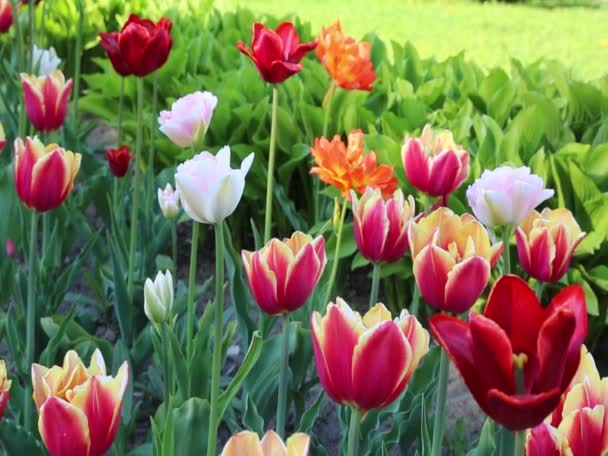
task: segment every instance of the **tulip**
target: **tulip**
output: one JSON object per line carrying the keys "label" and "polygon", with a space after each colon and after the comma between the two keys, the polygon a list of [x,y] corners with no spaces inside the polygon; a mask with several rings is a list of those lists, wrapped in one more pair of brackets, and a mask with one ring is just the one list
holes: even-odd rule
{"label": "tulip", "polygon": [[350,198],[350,191],[353,189],[359,193],[363,193],[368,186],[380,189],[384,197],[390,197],[395,191],[398,181],[393,172],[393,167],[385,164],[377,165],[375,151],[364,155],[364,136],[361,130],[357,129],[349,133],[347,145],[342,141],[339,135],[335,135],[331,142],[324,137],[315,139],[315,143],[311,150],[316,166],[311,169],[310,174],[317,174],[320,180],[335,187],[341,191],[343,197]]}
{"label": "tulip", "polygon": [[[584,290],[580,285],[570,285],[555,296],[547,307],[543,308],[532,289],[520,277],[505,275],[497,281],[490,294],[484,313],[479,315],[472,311],[468,322],[441,313],[430,318],[430,326],[432,333],[451,358],[478,404],[485,413],[496,421],[512,431],[518,431],[538,425],[559,405],[561,395],[568,387],[578,367],[582,344],[587,334],[587,315]],[[468,282],[463,282],[463,287],[468,286]]]}
{"label": "tulip", "polygon": [[525,444],[525,456],[573,456],[568,443],[564,436],[556,429],[548,423],[543,423],[530,430],[526,437]]}
{"label": "tulip", "polygon": [[376,304],[362,317],[340,298],[335,303],[329,303],[325,317],[315,311],[310,319],[316,367],[321,382],[327,394],[336,402],[354,407],[364,412],[387,406],[402,393],[422,357],[428,352],[429,334],[420,324],[414,316],[403,310],[398,318],[391,320],[391,314],[382,303]]}
{"label": "tulip", "polygon": [[146,279],[144,286],[144,310],[147,317],[150,321],[156,324],[160,324],[167,320],[171,315],[174,299],[174,291],[172,273],[166,270],[165,274],[158,272],[153,283],[150,277]]}
{"label": "tulip", "polygon": [[10,390],[12,381],[7,378],[7,372],[6,365],[4,360],[0,360],[0,420],[3,416],[10,396]]}
{"label": "tulip", "polygon": [[380,190],[368,187],[359,201],[355,192],[351,190],[351,199],[352,203],[354,238],[361,255],[372,262],[382,262],[391,263],[400,259],[408,249],[407,227],[415,214],[415,202],[412,196],[405,200],[401,189],[396,190],[391,198],[386,201],[383,200]]}
{"label": "tulip", "polygon": [[140,77],[145,77],[163,66],[167,60],[172,46],[171,32],[172,22],[166,18],[161,18],[157,24],[147,19],[143,19],[132,13],[120,32],[100,33],[100,42],[112,64],[116,72],[122,76],[134,75]]}
{"label": "tulip", "polygon": [[423,129],[420,138],[406,137],[402,148],[401,155],[406,176],[413,187],[432,196],[447,196],[456,190],[469,175],[469,154],[465,149],[455,143],[452,134],[448,129],[437,133],[433,131],[428,123]]}
{"label": "tulip", "polygon": [[304,304],[320,279],[327,261],[325,251],[325,242],[323,237],[319,236],[314,239],[309,235],[296,231],[288,240],[271,239],[261,250],[254,252],[242,250],[242,257],[244,269],[252,292],[259,306],[268,314],[276,315],[295,311]]}
{"label": "tulip", "polygon": [[63,366],[54,366],[50,369],[38,364],[32,364],[33,397],[39,413],[38,427],[42,438],[51,456],[102,456],[111,446],[119,427],[123,397],[129,381],[129,365],[124,361],[115,377],[107,376],[104,358],[97,348],[92,356],[90,365],[87,369],[75,351],[68,351],[64,358]]}
{"label": "tulip", "polygon": [[250,50],[241,40],[237,44],[238,49],[252,60],[261,76],[265,81],[273,84],[280,83],[302,70],[300,62],[305,55],[317,46],[317,42],[300,43],[300,38],[291,22],[282,22],[274,31],[259,23],[253,24],[253,36]]}
{"label": "tulip", "polygon": [[52,46],[49,50],[39,48],[35,45],[33,45],[32,53],[33,63],[33,67],[37,72],[40,77],[47,76],[57,69],[61,63],[61,59],[57,55],[55,50]]}
{"label": "tulip", "polygon": [[128,171],[130,162],[134,155],[129,150],[128,146],[123,145],[116,149],[109,149],[105,152],[107,157],[109,166],[111,171],[114,176],[119,178],[125,176]]}
{"label": "tulip", "polygon": [[534,208],[544,201],[553,196],[554,190],[544,188],[544,183],[541,177],[532,174],[528,167],[515,168],[507,166],[502,166],[491,171],[487,170],[468,188],[466,194],[469,204],[477,218],[488,227],[503,225],[509,225],[515,227],[522,223]]}
{"label": "tulip", "polygon": [[5,132],[2,123],[0,123],[0,154],[3,151],[7,141],[6,142]]}
{"label": "tulip", "polygon": [[234,212],[243,194],[246,176],[254,159],[254,153],[249,154],[243,161],[239,169],[230,169],[230,148],[226,145],[215,156],[208,152],[203,152],[179,165],[175,176],[176,188],[179,193],[180,202],[186,213],[194,220],[200,223],[215,224],[222,221]]}
{"label": "tulip", "polygon": [[171,111],[161,111],[158,121],[160,125],[160,131],[162,132],[177,145],[181,147],[189,147],[199,145],[206,133],[208,128],[215,108],[217,104],[217,97],[208,91],[203,92],[197,91],[179,99],[172,104]]}
{"label": "tulip", "polygon": [[22,73],[21,78],[26,112],[29,120],[36,129],[42,132],[51,132],[60,128],[63,124],[65,120],[67,112],[67,105],[73,84],[71,79],[66,81],[63,73],[59,70],[54,70],[47,76],[38,77]]}
{"label": "tulip", "polygon": [[175,218],[179,211],[179,192],[173,190],[171,184],[167,184],[164,190],[159,188],[157,192],[158,200],[161,211],[166,218],[171,219]]}
{"label": "tulip", "polygon": [[565,275],[569,268],[572,257],[578,245],[587,234],[582,232],[571,212],[565,208],[553,210],[546,208],[541,213],[533,210],[516,230],[517,249],[520,263],[523,270],[535,279],[546,282],[555,282]]}
{"label": "tulip", "polygon": [[75,177],[80,167],[81,155],[63,149],[56,144],[52,144],[45,147],[37,138],[26,137],[25,145],[20,137],[15,140],[14,147],[15,154],[14,169],[15,188],[20,199],[26,206],[39,212],[43,212],[54,209],[61,205],[68,195],[73,187]]}
{"label": "tulip", "polygon": [[15,256],[16,252],[16,248],[14,240],[11,238],[6,238],[5,243],[5,248],[6,256],[10,258]]}
{"label": "tulip", "polygon": [[13,11],[12,6],[10,0],[0,0],[0,33],[5,33],[9,30],[13,23],[14,18],[13,15]]}
{"label": "tulip", "polygon": [[328,27],[323,28],[318,39],[319,43],[316,52],[317,56],[330,76],[339,87],[348,90],[356,89],[366,91],[371,91],[377,74],[373,71],[373,64],[370,58],[371,52],[371,47],[369,43],[365,42],[358,43],[353,37],[343,35],[340,22],[338,21]]}
{"label": "tulip", "polygon": [[258,434],[250,431],[243,431],[236,434],[229,439],[224,448],[220,456],[308,456],[310,447],[310,437],[304,433],[296,433],[289,437],[285,444],[277,433],[269,429],[260,442]]}
{"label": "tulip", "polygon": [[440,310],[457,313],[461,313],[469,309],[481,295],[489,280],[491,268],[495,265],[503,250],[502,241],[492,245],[486,229],[470,213],[459,216],[447,208],[441,207],[416,222],[412,221],[408,229],[410,249],[413,260],[413,272],[421,295],[428,304]]}

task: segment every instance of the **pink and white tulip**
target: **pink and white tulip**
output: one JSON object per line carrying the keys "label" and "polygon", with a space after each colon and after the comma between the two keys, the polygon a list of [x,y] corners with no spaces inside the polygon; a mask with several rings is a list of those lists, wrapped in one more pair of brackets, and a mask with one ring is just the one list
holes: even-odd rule
{"label": "pink and white tulip", "polygon": [[60,128],[63,124],[65,120],[67,112],[67,105],[73,84],[71,79],[66,81],[62,72],[58,70],[54,70],[47,76],[38,77],[22,73],[21,78],[24,95],[25,107],[28,118],[34,127],[41,132],[51,132]]}
{"label": "pink and white tulip", "polygon": [[208,129],[213,113],[218,101],[216,96],[207,91],[203,92],[197,91],[181,98],[174,102],[170,111],[161,111],[159,118],[160,131],[164,133],[172,142],[181,147],[188,147],[200,145]]}
{"label": "pink and white tulip", "polygon": [[172,219],[176,217],[179,211],[179,192],[173,189],[169,182],[164,189],[158,189],[157,194],[159,205],[163,214],[167,218]]}

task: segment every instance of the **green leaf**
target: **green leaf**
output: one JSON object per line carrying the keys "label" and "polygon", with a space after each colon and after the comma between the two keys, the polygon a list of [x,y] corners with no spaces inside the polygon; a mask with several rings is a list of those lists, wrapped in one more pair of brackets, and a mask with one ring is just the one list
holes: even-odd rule
{"label": "green leaf", "polygon": [[324,402],[325,395],[324,391],[320,391],[316,399],[306,412],[302,414],[298,428],[298,432],[311,433],[316,420],[319,415],[322,406]]}
{"label": "green leaf", "polygon": [[185,401],[181,407],[173,409],[174,433],[174,455],[198,455],[205,453],[207,445],[207,438],[209,426],[209,402],[205,399],[201,399],[195,397]]}
{"label": "green leaf", "polygon": [[493,456],[496,454],[497,446],[495,441],[495,437],[497,434],[496,426],[495,422],[491,418],[487,418],[482,428],[481,433],[479,440],[478,446],[474,449],[469,452],[467,456]]}

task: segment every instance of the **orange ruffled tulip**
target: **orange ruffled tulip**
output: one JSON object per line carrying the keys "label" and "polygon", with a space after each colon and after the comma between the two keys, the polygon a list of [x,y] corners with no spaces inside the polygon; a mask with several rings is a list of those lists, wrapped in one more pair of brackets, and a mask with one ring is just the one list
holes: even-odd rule
{"label": "orange ruffled tulip", "polygon": [[408,230],[410,249],[413,260],[413,272],[422,297],[430,305],[440,310],[457,313],[461,313],[469,309],[481,295],[489,280],[491,268],[495,265],[503,250],[502,241],[492,245],[488,233],[481,223],[470,214],[458,215],[447,208],[441,207],[419,221],[411,223]]}
{"label": "orange ruffled tulip", "polygon": [[364,136],[361,130],[357,129],[351,132],[348,137],[348,144],[344,143],[339,136],[335,135],[331,142],[324,137],[314,139],[315,143],[311,150],[316,166],[311,169],[310,174],[317,174],[321,181],[333,186],[340,190],[343,197],[350,198],[350,190],[353,189],[359,193],[363,193],[368,186],[380,189],[384,197],[390,197],[394,192],[397,186],[397,179],[393,174],[393,167],[385,164],[377,165],[375,152],[370,152],[364,156]]}
{"label": "orange ruffled tulip", "polygon": [[323,28],[318,39],[318,45],[316,49],[317,56],[330,76],[340,88],[350,90],[355,89],[367,91],[371,91],[377,74],[373,71],[373,64],[370,58],[371,50],[370,44],[366,42],[357,42],[353,37],[343,35],[340,22],[337,21],[329,27]]}
{"label": "orange ruffled tulip", "polygon": [[568,270],[573,255],[577,247],[586,235],[580,228],[570,211],[564,208],[553,210],[546,208],[542,212],[532,211],[516,231],[517,248],[519,260],[523,270],[535,279],[546,282],[555,282],[562,278]]}
{"label": "orange ruffled tulip", "polygon": [[0,360],[0,420],[3,416],[10,396],[10,389],[12,381],[7,378],[7,372],[6,365],[4,360]]}
{"label": "orange ruffled tulip", "polygon": [[39,212],[43,212],[54,209],[61,205],[73,188],[74,180],[80,168],[81,155],[63,149],[56,144],[45,146],[37,137],[33,138],[27,137],[25,143],[19,138],[15,139],[14,148],[15,157],[14,172],[14,178],[16,190],[19,197],[26,206]]}
{"label": "orange ruffled tulip", "polygon": [[404,309],[398,318],[392,319],[390,311],[381,303],[376,304],[362,317],[340,298],[335,303],[329,303],[325,317],[315,311],[311,318],[311,325],[315,362],[320,381],[328,395],[336,402],[359,408],[363,411],[385,407],[395,400],[403,391],[421,359],[428,352],[429,334],[413,316]]}
{"label": "orange ruffled tulip", "polygon": [[285,444],[282,440],[274,431],[268,430],[260,442],[258,434],[250,431],[243,431],[236,434],[229,439],[220,456],[308,456],[310,447],[310,437],[304,433],[296,433],[289,437]]}
{"label": "orange ruffled tulip", "polygon": [[41,132],[51,132],[60,128],[64,123],[67,113],[67,105],[73,84],[71,79],[66,81],[63,73],[59,70],[54,70],[48,75],[39,77],[22,73],[21,78],[24,96],[24,101],[27,115],[34,128]]}
{"label": "orange ruffled tulip", "polygon": [[253,252],[242,250],[242,257],[244,269],[252,292],[259,306],[268,314],[275,315],[295,311],[304,304],[317,284],[327,263],[324,238],[320,236],[314,239],[309,235],[296,231],[288,240],[271,239],[261,250]]}
{"label": "orange ruffled tulip", "polygon": [[101,456],[111,447],[119,427],[123,397],[129,381],[129,368],[127,362],[123,363],[115,377],[107,376],[103,356],[99,350],[95,350],[87,369],[75,351],[68,351],[64,358],[63,366],[54,366],[49,368],[36,364],[32,364],[32,380],[34,392],[33,397],[39,413],[39,432],[47,448],[52,456]]}

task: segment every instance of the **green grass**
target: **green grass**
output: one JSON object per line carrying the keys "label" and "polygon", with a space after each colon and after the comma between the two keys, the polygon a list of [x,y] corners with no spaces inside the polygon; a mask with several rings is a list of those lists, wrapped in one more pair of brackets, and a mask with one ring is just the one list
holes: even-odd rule
{"label": "green grass", "polygon": [[216,0],[216,5],[222,10],[233,10],[240,6],[251,9],[263,18],[263,14],[282,15],[295,14],[311,22],[315,31],[339,18],[346,32],[359,38],[372,29],[384,39],[402,42],[409,40],[413,42],[423,58],[433,56],[441,59],[465,50],[466,57],[485,67],[501,66],[508,67],[512,56],[528,64],[542,57],[556,59],[572,69],[574,76],[586,79],[596,79],[608,73],[608,9],[574,8],[547,9],[508,4],[437,0],[261,0]]}

